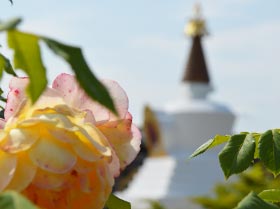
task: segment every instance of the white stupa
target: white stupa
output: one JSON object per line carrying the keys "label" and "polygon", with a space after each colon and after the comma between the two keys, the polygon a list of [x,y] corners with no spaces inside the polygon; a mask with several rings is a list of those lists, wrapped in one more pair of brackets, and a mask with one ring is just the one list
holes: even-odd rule
{"label": "white stupa", "polygon": [[185,30],[186,34],[192,38],[192,45],[183,78],[182,89],[183,94],[181,99],[168,104],[160,110],[152,111],[146,108],[146,116],[145,129],[150,156],[144,163],[130,184],[127,190],[117,195],[131,202],[133,209],[150,209],[149,201],[159,201],[166,209],[197,209],[198,207],[190,202],[189,197],[208,193],[215,183],[224,179],[218,162],[217,151],[211,151],[191,161],[187,161],[188,156],[199,146],[217,134],[231,134],[235,116],[226,106],[211,101],[207,99],[207,95],[213,90],[207,68],[200,39],[206,34],[205,22],[202,18],[198,7],[196,7],[195,17],[190,21]]}

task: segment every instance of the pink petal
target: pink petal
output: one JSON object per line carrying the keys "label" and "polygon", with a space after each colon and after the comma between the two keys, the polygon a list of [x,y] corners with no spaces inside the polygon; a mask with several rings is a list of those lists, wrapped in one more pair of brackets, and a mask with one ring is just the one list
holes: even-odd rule
{"label": "pink petal", "polygon": [[115,151],[113,149],[112,154],[112,160],[109,165],[109,169],[111,173],[112,173],[114,177],[118,177],[120,174],[120,161]]}
{"label": "pink petal", "polygon": [[25,90],[29,82],[28,78],[25,78],[13,77],[10,82],[9,86],[10,90],[7,97],[7,103],[5,108],[4,117],[5,115],[5,120],[7,120],[12,116],[16,114],[19,108],[21,103],[26,99],[26,95]]}
{"label": "pink petal", "polygon": [[56,77],[56,78],[53,83],[52,87],[61,93],[62,96],[67,104],[78,109],[83,110],[91,111],[93,114],[96,121],[107,121],[109,118],[109,111],[102,107],[87,96],[85,92],[81,89],[78,83],[73,75],[65,74],[67,73],[63,73]]}
{"label": "pink petal", "polygon": [[46,88],[46,89],[40,97],[33,106],[34,109],[38,109],[51,108],[55,107],[57,105],[64,105],[65,103],[59,92],[55,90],[50,88]]}
{"label": "pink petal", "polygon": [[125,92],[122,88],[117,82],[110,80],[102,80],[102,82],[105,86],[109,92],[113,100],[118,113],[118,117],[117,117],[112,113],[110,113],[110,121],[112,121],[118,119],[124,119],[128,111],[128,107],[129,103],[128,102],[128,98]]}
{"label": "pink petal", "polygon": [[120,120],[122,121],[109,122],[107,123],[98,127],[107,138],[108,140],[112,145],[116,153],[119,158],[121,167],[122,169],[133,161],[140,149],[141,139],[141,134],[139,130],[135,125],[131,124],[131,120],[130,119]]}
{"label": "pink petal", "polygon": [[[60,92],[67,104],[78,109],[83,110],[91,111],[97,123],[103,123],[109,120],[115,120],[118,118],[107,109],[91,99],[87,95],[81,88],[77,82],[74,76],[65,73],[59,75],[54,81],[52,87]],[[123,119],[127,113],[128,109],[128,99],[126,94],[124,90],[120,86],[117,82],[109,80],[102,80],[102,82],[108,90],[110,94],[113,99],[115,105],[119,116],[119,118]]]}
{"label": "pink petal", "polygon": [[5,119],[4,121],[1,117],[0,120],[0,129],[3,129],[5,126],[5,122],[6,124]]}

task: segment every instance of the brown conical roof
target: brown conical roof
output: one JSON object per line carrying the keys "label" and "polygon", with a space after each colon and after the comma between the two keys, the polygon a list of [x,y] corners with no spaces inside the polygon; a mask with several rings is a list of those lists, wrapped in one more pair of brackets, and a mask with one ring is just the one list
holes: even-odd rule
{"label": "brown conical roof", "polygon": [[192,44],[189,56],[183,77],[183,82],[196,82],[209,83],[210,81],[206,63],[204,56],[203,49],[201,44],[201,40],[203,36],[208,34],[207,31],[205,21],[202,17],[200,5],[196,4],[194,8],[194,17],[190,19],[189,23],[186,25],[185,30],[186,35],[191,37],[192,39]]}
{"label": "brown conical roof", "polygon": [[208,83],[211,81],[210,80],[204,55],[201,43],[201,35],[197,35],[192,37],[192,44],[188,60],[183,77],[183,82],[199,82]]}

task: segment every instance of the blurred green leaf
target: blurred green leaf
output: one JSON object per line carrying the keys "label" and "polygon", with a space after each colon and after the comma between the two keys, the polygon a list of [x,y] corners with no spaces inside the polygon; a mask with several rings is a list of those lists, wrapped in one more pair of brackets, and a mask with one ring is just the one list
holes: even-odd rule
{"label": "blurred green leaf", "polygon": [[131,207],[130,203],[119,198],[112,194],[111,194],[109,198],[106,203],[106,207],[109,209],[131,209]]}
{"label": "blurred green leaf", "polygon": [[1,80],[3,71],[5,71],[10,74],[14,76],[17,76],[13,69],[13,68],[10,62],[5,56],[0,53],[0,78]]}
{"label": "blurred green leaf", "polygon": [[163,204],[158,201],[154,200],[148,200],[149,204],[150,204],[150,208],[148,209],[166,209],[163,205]]}
{"label": "blurred green leaf", "polygon": [[250,166],[250,168],[244,172],[240,174],[235,176],[231,181],[221,182],[214,185],[213,192],[206,195],[202,195],[197,197],[192,198],[192,201],[199,204],[202,208],[209,209],[230,209],[235,208],[238,203],[246,196],[252,191],[258,194],[262,191],[269,189],[280,188],[280,177],[275,178],[272,174],[265,169],[262,163],[257,163],[253,166]]}
{"label": "blurred green leaf", "polygon": [[252,135],[253,134],[239,134],[237,135],[233,135],[228,142],[221,152],[220,151],[219,156],[220,164],[224,173],[225,177],[227,178],[233,174],[239,173],[243,171],[249,167],[254,158],[255,146],[255,141]]}
{"label": "blurred green leaf", "polygon": [[0,101],[6,102],[8,100],[1,95],[4,93],[4,92],[0,87]]}
{"label": "blurred green leaf", "polygon": [[24,197],[18,193],[13,191],[8,191],[0,194],[0,208],[3,209],[37,209],[39,208],[34,205],[28,200]]}
{"label": "blurred green leaf", "polygon": [[22,19],[20,18],[15,18],[11,19],[5,22],[0,22],[0,32],[1,32],[14,29],[21,23]]}
{"label": "blurred green leaf", "polygon": [[258,196],[264,200],[270,202],[280,202],[280,189],[271,189],[269,190],[265,190],[260,193],[259,194]]}
{"label": "blurred green leaf", "polygon": [[31,34],[21,32],[14,30],[10,30],[8,33],[8,43],[10,48],[14,50],[14,64],[15,68],[19,68],[26,72],[29,77],[30,82],[27,88],[27,92],[30,96],[33,103],[37,100],[46,87],[47,84],[46,71],[41,58],[41,54],[39,44],[39,40],[38,36]]}
{"label": "blurred green leaf", "polygon": [[197,156],[203,153],[207,150],[217,146],[229,140],[230,138],[230,136],[226,135],[227,136],[218,135],[217,134],[214,138],[209,140],[205,143],[195,150],[189,158],[192,158]]}
{"label": "blurred green leaf", "polygon": [[260,198],[253,192],[252,192],[244,198],[238,205],[236,209],[278,209],[280,208],[275,205],[271,204],[267,202],[266,202]]}
{"label": "blurred green leaf", "polygon": [[54,40],[43,37],[42,39],[54,53],[63,58],[67,62],[69,63],[72,69],[75,73],[78,81],[81,86],[85,90],[87,94],[95,100],[109,109],[113,112],[117,114],[113,101],[109,94],[107,90],[102,84],[94,75],[91,71],[85,60],[80,48],[67,45],[58,42]]}
{"label": "blurred green leaf", "polygon": [[280,135],[278,130],[274,129],[275,130],[269,130],[262,134],[259,140],[259,156],[261,160],[268,169],[276,176],[280,173]]}

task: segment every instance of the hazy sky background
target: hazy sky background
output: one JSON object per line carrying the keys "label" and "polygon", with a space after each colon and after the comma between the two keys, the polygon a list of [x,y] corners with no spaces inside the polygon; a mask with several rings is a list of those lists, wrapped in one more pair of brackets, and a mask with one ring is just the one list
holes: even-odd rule
{"label": "hazy sky background", "polygon": [[[118,81],[127,91],[130,101],[130,109],[137,123],[141,125],[143,104],[148,103],[154,107],[159,107],[177,97],[180,82],[189,50],[190,40],[184,37],[183,30],[187,21],[191,17],[193,5],[197,1],[185,0],[117,0],[108,0],[104,1],[90,0],[79,1],[69,0],[40,0],[15,0],[12,7],[8,0],[2,0],[0,4],[1,10],[0,18],[5,19],[17,16],[24,17],[24,22],[20,28],[25,31],[30,31],[56,38],[70,44],[81,46],[89,64],[100,78],[110,78]],[[280,113],[279,109],[280,101],[280,46],[279,42],[280,32],[280,0],[201,0],[202,11],[207,20],[207,24],[211,35],[204,39],[204,47],[213,85],[216,89],[209,99],[228,105],[239,116],[234,130],[240,131],[247,130],[259,131],[271,128],[280,127]],[[48,76],[51,81],[59,72],[69,72],[68,66],[51,54],[44,48],[43,52],[45,63],[49,70]],[[4,89],[7,84],[7,79],[0,83]],[[1,44],[5,37],[1,34]],[[4,47],[1,52],[6,52]]]}

